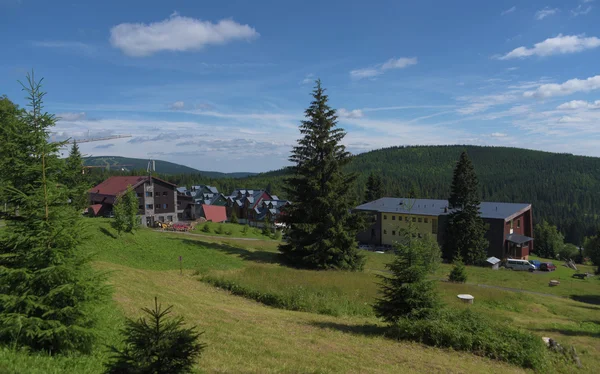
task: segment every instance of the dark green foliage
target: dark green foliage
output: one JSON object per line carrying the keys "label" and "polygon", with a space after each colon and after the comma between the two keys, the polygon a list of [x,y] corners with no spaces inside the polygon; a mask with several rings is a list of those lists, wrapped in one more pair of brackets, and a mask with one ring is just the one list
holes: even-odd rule
{"label": "dark green foliage", "polygon": [[120,235],[121,232],[132,233],[138,225],[138,216],[137,218],[139,201],[135,192],[131,186],[128,186],[126,192],[118,197],[116,202],[114,205],[114,216],[113,227],[117,230]]}
{"label": "dark green foliage", "polygon": [[196,326],[185,328],[182,317],[172,319],[167,317],[171,312],[172,306],[162,310],[155,297],[155,309],[142,308],[148,316],[148,320],[143,317],[137,320],[128,319],[122,332],[124,336],[124,349],[111,346],[112,359],[107,365],[107,373],[114,374],[174,374],[191,372],[195,361],[199,357],[206,346],[198,341],[202,333],[196,332]]}
{"label": "dark green foliage", "polygon": [[402,239],[395,246],[396,256],[394,260],[386,265],[392,276],[382,276],[381,291],[382,297],[378,299],[374,307],[376,314],[387,322],[394,323],[403,318],[417,319],[426,318],[436,311],[440,305],[439,299],[435,289],[435,281],[427,279],[428,274],[433,272],[440,263],[441,255],[439,247],[436,241],[429,234],[422,238],[414,238],[412,227],[407,230],[401,230]]}
{"label": "dark green foliage", "polygon": [[564,246],[564,237],[557,229],[556,227],[543,220],[540,224],[535,225],[534,234],[535,239],[534,246],[535,253],[540,256],[546,258],[555,258],[558,253]]}
{"label": "dark green foliage", "polygon": [[203,226],[202,229],[202,231],[206,233],[210,233],[211,232],[210,225],[207,221]]}
{"label": "dark green foliage", "polygon": [[577,247],[573,244],[568,243],[568,244],[563,245],[563,247],[559,249],[558,253],[558,258],[561,260],[565,261],[572,260],[576,262],[580,262],[579,259],[579,251]]}
{"label": "dark green foliage", "polygon": [[452,212],[448,218],[444,254],[447,259],[459,256],[463,258],[467,264],[479,264],[484,261],[487,253],[488,242],[485,238],[487,229],[479,211],[480,202],[478,190],[478,180],[471,162],[467,154],[463,152],[455,167],[449,200],[449,208]]}
{"label": "dark green foliage", "polygon": [[598,235],[586,238],[584,246],[584,255],[589,258],[596,267],[597,265],[600,274],[600,232]]}
{"label": "dark green foliage", "polygon": [[233,211],[230,218],[230,223],[235,224],[237,224],[239,222],[238,219],[237,214]]}
{"label": "dark green foliage", "polygon": [[62,179],[67,188],[72,191],[70,198],[74,206],[79,209],[85,208],[88,204],[88,196],[87,192],[90,187],[85,174],[83,174],[83,159],[76,142],[74,142],[71,148],[69,155],[65,160],[64,176]]}
{"label": "dark green foliage", "polygon": [[449,280],[450,282],[459,283],[464,283],[468,280],[467,279],[466,269],[461,257],[457,257],[454,261],[454,266],[451,271],[449,275]]}
{"label": "dark green foliage", "polygon": [[523,332],[507,324],[494,321],[467,309],[462,311],[444,310],[426,319],[415,320],[401,319],[388,331],[388,336],[402,340],[410,340],[432,346],[470,352],[481,356],[508,362],[512,364],[542,372],[548,369],[550,353],[540,337],[529,333]]}
{"label": "dark green foliage", "polygon": [[379,173],[375,174],[372,171],[368,178],[366,186],[365,198],[365,202],[370,202],[378,199],[384,196],[382,180]]}
{"label": "dark green foliage", "polygon": [[41,85],[31,74],[28,78],[28,86],[23,88],[28,92],[30,111],[20,113],[15,129],[19,129],[14,138],[5,139],[11,150],[17,143],[24,151],[16,151],[10,157],[20,170],[6,175],[5,196],[18,207],[18,215],[7,216],[7,226],[0,234],[0,343],[28,347],[35,350],[42,350],[52,354],[70,351],[90,352],[95,338],[93,306],[104,294],[102,279],[89,267],[89,259],[77,248],[82,240],[82,219],[73,205],[67,202],[72,191],[60,182],[65,162],[57,157],[61,144],[47,143],[48,134],[55,121],[53,116],[43,111]]}
{"label": "dark green foliage", "polygon": [[290,160],[294,164],[291,175],[286,181],[285,191],[294,204],[287,208],[282,220],[288,227],[288,241],[279,247],[286,261],[291,265],[305,268],[359,270],[364,267],[364,257],[359,253],[355,235],[359,227],[357,219],[350,212],[356,202],[351,195],[356,177],[343,171],[343,167],[350,162],[350,155],[341,143],[345,135],[344,131],[336,126],[337,118],[335,110],[329,107],[328,98],[321,86],[321,82],[317,81],[313,94],[313,100],[305,113],[306,118],[299,127],[302,137],[294,148]]}
{"label": "dark green foliage", "polygon": [[23,162],[25,156],[22,152],[26,139],[23,139],[23,128],[25,124],[19,120],[23,114],[23,110],[13,103],[3,95],[0,99],[0,201],[2,204],[2,209],[4,209],[4,202],[9,203],[12,195],[13,194],[8,192],[8,188],[14,183],[19,183],[18,175],[22,171],[15,168],[15,161]]}
{"label": "dark green foliage", "polygon": [[218,234],[222,234],[224,233],[224,229],[223,224],[219,223],[218,225],[217,223],[217,228],[215,229],[215,233]]}
{"label": "dark green foliage", "polygon": [[244,236],[246,236],[249,230],[249,226],[246,224],[245,224],[242,229],[241,231]]}
{"label": "dark green foliage", "polygon": [[271,236],[271,224],[269,219],[268,216],[266,216],[264,222],[264,224],[261,231],[262,235],[269,237]]}

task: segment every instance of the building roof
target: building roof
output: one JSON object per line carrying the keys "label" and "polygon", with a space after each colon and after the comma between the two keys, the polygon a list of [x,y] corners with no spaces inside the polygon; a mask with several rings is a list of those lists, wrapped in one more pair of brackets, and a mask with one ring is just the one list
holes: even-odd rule
{"label": "building roof", "polygon": [[226,207],[222,206],[209,205],[203,204],[202,207],[204,214],[204,216],[207,221],[218,222],[223,222],[227,220]]}
{"label": "building roof", "polygon": [[506,240],[516,244],[523,244],[533,240],[533,238],[526,236],[514,233],[513,234],[509,234],[506,236]]}
{"label": "building roof", "polygon": [[107,195],[116,196],[125,191],[130,184],[133,188],[147,180],[148,176],[112,176],[107,179],[89,190],[90,193],[93,193]]}
{"label": "building roof", "polygon": [[[421,199],[395,198],[385,197],[374,201],[360,205],[354,210],[373,211],[385,213],[411,214],[420,215],[436,216],[450,214],[452,210],[446,209],[449,205],[448,200]],[[516,214],[531,207],[531,204],[517,203],[487,202],[482,202],[480,206],[480,210],[482,218],[499,219],[507,219]]]}
{"label": "building roof", "polygon": [[501,262],[501,260],[495,257],[490,257],[486,259],[486,263],[487,262],[491,264],[494,265],[500,262]]}
{"label": "building roof", "polygon": [[187,188],[184,186],[182,187],[177,187],[176,190],[180,193],[185,194],[187,192]]}
{"label": "building roof", "polygon": [[102,204],[94,204],[89,207],[89,208],[93,213],[94,216],[97,216],[99,212],[102,207]]}

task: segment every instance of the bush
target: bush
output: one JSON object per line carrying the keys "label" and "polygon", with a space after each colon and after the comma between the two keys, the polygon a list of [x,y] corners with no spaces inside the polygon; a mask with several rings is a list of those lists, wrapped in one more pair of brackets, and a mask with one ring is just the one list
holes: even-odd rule
{"label": "bush", "polygon": [[234,210],[231,215],[230,220],[231,223],[236,224],[238,223],[238,219],[236,214]]}
{"label": "bush", "polygon": [[575,261],[579,259],[579,257],[580,257],[578,248],[574,244],[566,243],[560,250],[559,248],[558,255],[560,260],[567,261],[571,259]]}
{"label": "bush", "polygon": [[389,330],[388,335],[393,338],[414,341],[432,346],[470,352],[485,357],[508,362],[526,368],[530,368],[543,372],[547,365],[549,353],[541,338],[529,333],[522,332],[508,325],[491,320],[466,308],[466,310],[460,311],[444,310],[428,319],[413,320],[401,319]]}
{"label": "bush", "polygon": [[247,224],[245,225],[244,225],[241,231],[242,235],[246,236],[249,230],[249,226]]}
{"label": "bush", "polygon": [[223,224],[219,223],[221,224],[218,224],[216,230],[215,228],[215,233],[220,235],[224,234],[224,229]]}
{"label": "bush", "polygon": [[203,225],[202,230],[202,231],[206,233],[210,233],[211,231],[211,230],[210,226],[208,222],[207,222]]}
{"label": "bush", "polygon": [[467,276],[465,266],[461,258],[457,258],[454,262],[454,266],[452,270],[449,275],[449,280],[450,282],[459,283],[465,283],[467,280]]}

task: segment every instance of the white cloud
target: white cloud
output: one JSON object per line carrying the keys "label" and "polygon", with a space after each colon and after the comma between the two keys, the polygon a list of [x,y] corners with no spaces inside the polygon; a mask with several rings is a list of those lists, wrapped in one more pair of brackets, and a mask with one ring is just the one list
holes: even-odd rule
{"label": "white cloud", "polygon": [[354,79],[358,79],[369,78],[377,76],[383,74],[385,71],[393,69],[401,69],[417,64],[418,61],[416,57],[402,57],[397,59],[393,58],[381,64],[376,65],[372,67],[352,70],[349,75]]}
{"label": "white cloud", "polygon": [[571,14],[575,17],[581,15],[585,15],[589,13],[592,9],[592,6],[584,6],[583,4],[579,4],[576,8],[571,10]]}
{"label": "white cloud", "polygon": [[342,118],[359,118],[363,117],[363,112],[359,109],[350,110],[350,111],[344,108],[340,108],[337,112],[338,116]]}
{"label": "white cloud", "polygon": [[537,20],[541,20],[549,16],[556,14],[559,10],[558,8],[554,8],[544,7],[546,8],[540,10],[535,13],[535,17]]}
{"label": "white cloud", "polygon": [[582,100],[571,100],[573,101],[566,102],[562,104],[557,107],[558,110],[566,110],[587,109],[600,109],[600,100],[597,100],[593,102],[589,102]]}
{"label": "white cloud", "polygon": [[87,113],[83,112],[76,113],[70,112],[66,112],[64,113],[60,113],[56,115],[58,121],[75,121],[85,119]]}
{"label": "white cloud", "polygon": [[122,23],[111,28],[110,43],[127,55],[137,57],[148,56],[161,51],[182,51],[199,50],[208,45],[218,45],[241,39],[249,40],[258,37],[259,33],[253,28],[248,25],[242,25],[230,19],[223,19],[217,23],[186,17],[173,14],[169,19],[148,24],[138,23]]}
{"label": "white cloud", "polygon": [[531,48],[527,48],[522,46],[515,49],[503,56],[497,58],[504,60],[516,58],[523,58],[536,55],[537,56],[547,56],[559,54],[575,53],[590,49],[596,48],[600,46],[600,39],[596,37],[586,37],[582,35],[564,35],[560,34],[553,38],[549,38],[541,42],[537,43]]}
{"label": "white cloud", "polygon": [[543,98],[555,96],[563,96],[572,94],[578,92],[588,92],[593,90],[600,89],[600,74],[583,80],[575,78],[560,84],[553,83],[551,84],[541,84],[536,90],[524,92],[523,97],[530,97]]}
{"label": "white cloud", "polygon": [[501,12],[501,16],[503,16],[511,13],[515,11],[516,10],[516,6],[512,6],[512,7]]}
{"label": "white cloud", "polygon": [[185,103],[182,101],[177,101],[169,105],[169,108],[172,110],[183,110],[185,107]]}
{"label": "white cloud", "polygon": [[81,42],[67,41],[35,41],[31,44],[36,47],[47,48],[68,50],[81,52],[86,53],[91,53],[95,51],[95,48],[87,44]]}
{"label": "white cloud", "polygon": [[488,109],[493,106],[505,104],[516,101],[517,97],[516,95],[509,93],[500,93],[502,94],[497,94],[478,96],[467,96],[459,97],[458,100],[470,102],[467,106],[457,109],[457,112],[464,115],[468,115],[486,111]]}
{"label": "white cloud", "polygon": [[308,73],[310,74],[306,74],[305,78],[301,81],[301,84],[307,84],[314,83],[315,79],[316,79],[314,74],[312,73]]}
{"label": "white cloud", "polygon": [[494,138],[503,138],[509,136],[505,133],[495,132],[493,133],[491,133],[490,136]]}

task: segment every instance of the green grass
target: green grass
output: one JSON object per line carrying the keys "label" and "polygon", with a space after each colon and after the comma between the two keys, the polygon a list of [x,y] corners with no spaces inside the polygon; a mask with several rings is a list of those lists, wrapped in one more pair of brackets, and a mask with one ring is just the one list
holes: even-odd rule
{"label": "green grass", "polygon": [[[249,238],[265,240],[272,240],[271,238],[264,235],[262,235],[262,229],[248,226],[246,234],[243,232],[245,224],[223,223],[205,222],[207,223],[200,223],[194,227],[193,233],[210,236],[217,236],[239,238]],[[204,228],[207,224],[210,230],[209,232],[205,232]]]}

